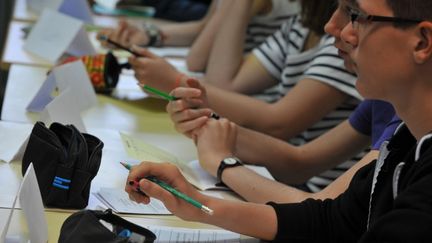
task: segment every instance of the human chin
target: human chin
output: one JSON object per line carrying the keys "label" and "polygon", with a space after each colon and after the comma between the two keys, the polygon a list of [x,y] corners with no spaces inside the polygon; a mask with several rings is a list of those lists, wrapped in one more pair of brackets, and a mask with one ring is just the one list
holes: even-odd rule
{"label": "human chin", "polygon": [[374,88],[370,87],[370,83],[369,83],[362,78],[359,75],[355,85],[357,90],[362,97],[366,99],[376,99],[376,98],[373,92]]}

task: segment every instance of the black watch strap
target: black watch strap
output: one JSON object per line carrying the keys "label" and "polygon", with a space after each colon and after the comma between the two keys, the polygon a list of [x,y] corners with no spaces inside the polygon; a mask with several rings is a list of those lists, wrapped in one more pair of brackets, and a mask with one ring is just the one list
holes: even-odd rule
{"label": "black watch strap", "polygon": [[222,174],[225,169],[234,167],[243,165],[243,163],[238,158],[234,157],[227,157],[221,161],[217,171],[217,179],[218,181],[223,183],[222,180]]}

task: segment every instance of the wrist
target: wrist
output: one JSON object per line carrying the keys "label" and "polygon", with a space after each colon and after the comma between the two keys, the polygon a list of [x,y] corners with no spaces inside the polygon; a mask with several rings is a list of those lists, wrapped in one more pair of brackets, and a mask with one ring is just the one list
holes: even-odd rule
{"label": "wrist", "polygon": [[144,46],[149,46],[160,47],[164,45],[164,42],[166,38],[166,36],[160,29],[160,28],[153,24],[149,23],[144,23],[144,29],[148,38],[148,41],[146,45]]}

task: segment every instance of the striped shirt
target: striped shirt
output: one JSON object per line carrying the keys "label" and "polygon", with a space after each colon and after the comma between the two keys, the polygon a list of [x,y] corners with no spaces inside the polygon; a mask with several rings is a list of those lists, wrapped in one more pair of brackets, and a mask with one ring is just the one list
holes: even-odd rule
{"label": "striped shirt", "polygon": [[[355,85],[356,77],[345,69],[343,59],[338,56],[337,50],[333,45],[335,39],[328,35],[324,35],[320,40],[319,44],[313,48],[302,52],[302,50],[306,43],[310,30],[302,26],[298,15],[292,18],[285,23],[278,32],[271,36],[261,45],[252,52],[269,72],[279,83],[276,90],[270,93],[273,101],[280,99],[296,85],[301,80],[307,78],[315,80],[326,84],[351,96],[342,104],[306,130],[289,140],[290,143],[297,146],[305,144],[318,137],[347,119],[362,98],[355,89]],[[360,157],[357,157],[321,174],[310,179],[306,185],[313,192],[319,191],[330,183],[353,165]]]}
{"label": "striped shirt", "polygon": [[265,41],[267,37],[271,35],[280,29],[281,25],[287,21],[291,17],[299,12],[300,7],[297,1],[292,2],[289,0],[272,0],[272,8],[271,12],[265,15],[261,15],[253,17],[247,28],[246,32],[246,36],[244,50],[245,52],[249,52],[259,45]]}

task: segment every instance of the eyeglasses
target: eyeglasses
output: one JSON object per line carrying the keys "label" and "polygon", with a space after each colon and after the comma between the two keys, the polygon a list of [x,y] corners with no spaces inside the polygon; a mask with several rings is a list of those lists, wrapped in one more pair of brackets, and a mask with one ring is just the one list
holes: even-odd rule
{"label": "eyeglasses", "polygon": [[394,17],[385,16],[369,15],[365,15],[355,11],[355,10],[350,9],[349,12],[350,18],[353,26],[355,26],[356,21],[357,22],[365,23],[376,22],[388,22],[402,24],[416,24],[421,22],[424,20],[404,19],[406,18]]}

